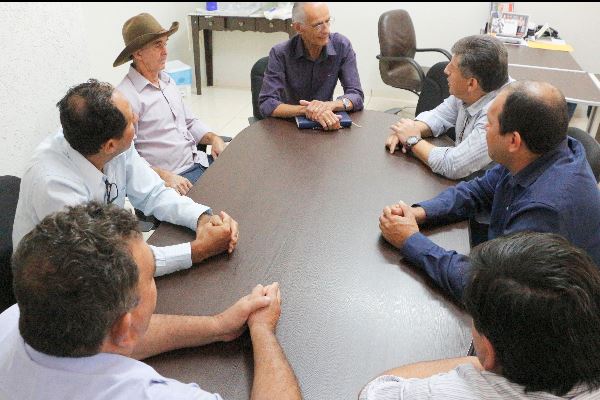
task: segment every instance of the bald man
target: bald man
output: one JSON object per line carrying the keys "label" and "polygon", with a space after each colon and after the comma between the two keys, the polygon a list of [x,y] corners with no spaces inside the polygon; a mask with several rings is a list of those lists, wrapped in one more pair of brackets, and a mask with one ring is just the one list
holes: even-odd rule
{"label": "bald man", "polygon": [[[339,118],[334,111],[355,111],[362,110],[364,97],[358,73],[355,53],[348,38],[338,33],[331,33],[330,28],[333,20],[326,3],[296,2],[292,11],[293,27],[298,34],[285,42],[278,44],[271,49],[259,99],[260,112],[265,117],[291,118],[297,116],[304,116],[320,123],[324,130],[334,130],[340,128]],[[333,93],[339,79],[345,93],[333,101]]]}

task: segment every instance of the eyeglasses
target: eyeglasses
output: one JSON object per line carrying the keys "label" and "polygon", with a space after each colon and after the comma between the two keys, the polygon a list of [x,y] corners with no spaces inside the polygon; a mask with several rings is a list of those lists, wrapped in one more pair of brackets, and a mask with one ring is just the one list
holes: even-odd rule
{"label": "eyeglasses", "polygon": [[[119,196],[118,191],[118,187],[116,183],[111,183],[107,180],[105,180],[105,200],[106,204],[110,204],[114,202],[118,197]],[[114,190],[113,192],[113,188],[114,186]],[[114,197],[112,196],[114,193]]]}
{"label": "eyeglasses", "polygon": [[332,15],[330,18],[325,21],[318,23],[310,25],[306,25],[320,32],[324,30],[326,26],[328,27],[334,22],[334,18]]}

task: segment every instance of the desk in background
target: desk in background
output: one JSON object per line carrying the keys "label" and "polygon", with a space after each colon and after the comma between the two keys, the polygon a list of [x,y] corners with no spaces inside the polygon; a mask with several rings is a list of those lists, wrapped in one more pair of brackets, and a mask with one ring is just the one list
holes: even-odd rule
{"label": "desk in background", "polygon": [[[400,152],[390,155],[383,146],[391,124],[397,120],[397,116],[374,111],[352,113],[353,120],[360,126],[331,133],[297,129],[293,122],[276,119],[266,119],[253,124],[240,133],[188,193],[190,197],[219,211],[224,210],[240,223],[239,247],[229,256],[219,255],[191,269],[158,278],[158,313],[210,315],[220,312],[250,291],[258,283],[280,282],[282,295],[282,315],[278,327],[277,336],[297,376],[305,399],[355,399],[364,384],[383,371],[406,363],[466,355],[470,340],[470,318],[428,283],[428,278],[402,261],[399,252],[382,239],[377,221],[384,206],[403,200],[409,204],[434,196],[454,182],[434,174],[419,161]],[[196,382],[206,390],[219,393],[226,399],[248,399],[253,377],[252,349],[247,335],[236,341],[171,352],[146,361],[163,375],[187,382]],[[466,222],[424,232],[442,246],[467,254],[470,249]],[[167,245],[192,240],[193,231],[163,222],[148,241],[153,245]]]}
{"label": "desk in background", "polygon": [[569,102],[592,106],[592,111],[588,123],[587,130],[593,137],[597,137],[600,123],[600,113],[596,112],[600,104],[600,86],[596,77],[582,69],[569,52],[529,48],[525,46],[507,45],[510,76],[518,80],[529,80],[546,81],[557,87]]}
{"label": "desk in background", "polygon": [[190,14],[192,33],[194,60],[197,95],[201,94],[200,46],[199,41],[199,32],[203,31],[205,61],[207,78],[207,86],[213,86],[212,41],[212,31],[243,31],[264,32],[268,33],[277,32],[287,32],[290,38],[296,33],[291,26],[292,22],[291,18],[285,20],[279,19],[275,19],[269,20],[264,17],[258,16],[227,16]]}

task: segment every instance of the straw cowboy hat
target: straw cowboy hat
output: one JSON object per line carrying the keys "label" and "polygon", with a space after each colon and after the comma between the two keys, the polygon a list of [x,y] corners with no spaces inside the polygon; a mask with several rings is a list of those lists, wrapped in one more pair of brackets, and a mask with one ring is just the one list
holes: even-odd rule
{"label": "straw cowboy hat", "polygon": [[123,26],[122,31],[123,39],[126,47],[119,55],[113,63],[113,68],[121,65],[132,59],[132,54],[148,43],[162,36],[170,36],[178,30],[179,26],[179,22],[173,22],[169,30],[164,29],[154,17],[147,13],[142,13],[127,20]]}

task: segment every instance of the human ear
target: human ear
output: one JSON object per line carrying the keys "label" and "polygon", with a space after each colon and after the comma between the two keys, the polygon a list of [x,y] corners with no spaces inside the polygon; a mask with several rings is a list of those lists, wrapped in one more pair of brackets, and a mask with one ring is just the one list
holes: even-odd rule
{"label": "human ear", "polygon": [[[497,367],[497,359],[495,350],[492,344],[486,336],[482,335],[481,334],[480,339],[481,339],[480,344],[482,347],[481,357],[479,359],[483,367],[487,371],[494,371]],[[477,355],[480,356],[480,354]]]}
{"label": "human ear", "polygon": [[510,152],[514,152],[518,151],[521,147],[523,142],[522,143],[522,138],[519,132],[515,131],[507,134],[511,135],[510,136],[509,150]]}
{"label": "human ear", "polygon": [[135,333],[132,324],[132,314],[128,312],[120,316],[111,327],[109,335],[111,344],[122,352],[128,354],[132,352],[135,344]]}
{"label": "human ear", "polygon": [[105,153],[110,155],[114,153],[116,151],[117,147],[116,141],[114,139],[110,139],[101,145],[101,151]]}

